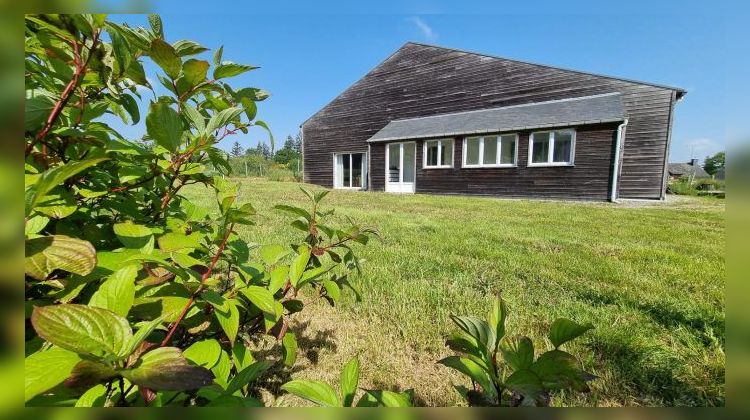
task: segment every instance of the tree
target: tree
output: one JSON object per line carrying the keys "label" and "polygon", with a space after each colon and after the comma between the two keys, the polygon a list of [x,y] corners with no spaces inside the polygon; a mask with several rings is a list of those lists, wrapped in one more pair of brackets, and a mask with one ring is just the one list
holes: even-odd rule
{"label": "tree", "polygon": [[266,160],[270,160],[273,154],[271,149],[268,144],[262,142],[258,144],[257,148],[259,152],[263,157]]}
{"label": "tree", "polygon": [[300,156],[302,153],[302,139],[301,132],[298,132],[296,136],[295,135],[294,145],[294,149]]}
{"label": "tree", "polygon": [[235,141],[232,147],[231,151],[231,155],[235,157],[237,157],[242,156],[244,152],[243,147],[238,143],[240,142]]}
{"label": "tree", "polygon": [[725,152],[723,151],[715,154],[706,158],[704,162],[704,169],[708,174],[712,176],[716,174],[719,170],[725,168]]}
{"label": "tree", "polygon": [[290,161],[295,160],[299,158],[299,156],[297,152],[290,148],[283,148],[277,152],[274,156],[274,161],[278,163],[285,164],[289,163]]}
{"label": "tree", "polygon": [[[254,224],[255,211],[251,203],[241,203],[237,185],[221,176],[211,176],[204,171],[210,165],[224,175],[231,169],[226,152],[217,146],[229,136],[253,126],[268,127],[256,118],[257,104],[266,97],[259,88],[232,86],[226,79],[251,71],[257,67],[222,60],[222,47],[213,56],[213,63],[192,57],[209,50],[194,41],[167,42],[159,15],[149,15],[150,28],[134,28],[108,21],[106,15],[25,15],[25,260],[24,297],[30,315],[25,324],[25,401],[30,405],[123,406],[258,405],[256,379],[275,363],[272,359],[256,360],[245,344],[267,334],[275,336],[286,368],[294,366],[298,341],[288,327],[291,316],[305,307],[296,297],[302,288],[334,305],[361,266],[352,249],[353,243],[366,244],[372,230],[354,225],[334,226],[329,217],[334,211],[320,209],[327,191],[302,191],[309,199],[309,208],[277,205],[305,235],[290,244],[263,244],[255,254],[239,233],[243,226]],[[101,120],[102,114],[114,114],[131,126],[141,122],[138,90],[151,88],[143,63],[147,58],[164,87],[148,105],[143,128],[153,148],[127,138]],[[183,197],[184,186],[202,184],[201,194],[214,195],[208,207]]]}
{"label": "tree", "polygon": [[293,136],[289,135],[287,136],[282,148],[283,149],[293,150],[295,146],[295,140],[291,137]]}

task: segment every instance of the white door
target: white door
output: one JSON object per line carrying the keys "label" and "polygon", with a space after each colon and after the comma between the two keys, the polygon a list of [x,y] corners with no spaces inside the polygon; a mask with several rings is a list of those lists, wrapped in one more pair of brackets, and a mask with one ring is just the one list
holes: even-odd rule
{"label": "white door", "polygon": [[334,156],[334,187],[342,189],[362,189],[366,188],[366,154],[362,153],[336,153]]}
{"label": "white door", "polygon": [[386,145],[386,184],[385,188],[387,192],[406,193],[415,193],[415,187],[416,149],[416,144],[412,142],[404,143],[391,143]]}

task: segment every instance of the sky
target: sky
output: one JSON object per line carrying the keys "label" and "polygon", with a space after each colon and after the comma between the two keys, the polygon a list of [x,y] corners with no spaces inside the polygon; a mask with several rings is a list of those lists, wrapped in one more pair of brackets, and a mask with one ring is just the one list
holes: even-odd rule
{"label": "sky", "polygon": [[[415,41],[561,67],[679,87],[689,92],[677,105],[674,116],[670,162],[700,158],[750,141],[750,130],[745,123],[750,112],[747,100],[750,90],[742,70],[749,68],[748,30],[739,10],[719,2],[650,2],[635,0],[627,3],[632,9],[615,7],[615,2],[560,2],[543,5],[533,2],[510,6],[500,2],[486,3],[470,0],[459,2],[428,1],[332,2],[282,3],[262,6],[254,2],[235,2],[231,5],[214,0],[210,10],[205,10],[206,2],[189,1],[161,2],[154,6],[163,19],[167,40],[192,39],[212,49],[224,45],[224,59],[261,67],[231,80],[233,87],[259,87],[272,93],[270,98],[259,104],[258,117],[269,124],[279,145],[287,135],[296,135],[300,124],[405,43]],[[220,145],[228,151],[235,139],[246,149],[269,137],[257,127]],[[145,15],[110,15],[111,20],[147,27]],[[142,122],[138,127],[117,127],[127,136],[140,138],[144,130]],[[153,66],[146,69],[156,81]]]}

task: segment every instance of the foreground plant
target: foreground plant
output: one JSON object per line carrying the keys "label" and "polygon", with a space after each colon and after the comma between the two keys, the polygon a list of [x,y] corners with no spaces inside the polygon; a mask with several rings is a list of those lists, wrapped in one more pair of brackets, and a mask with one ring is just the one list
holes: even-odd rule
{"label": "foreground plant", "polygon": [[[28,322],[26,330],[25,399],[28,405],[126,406],[131,405],[259,405],[253,382],[273,365],[269,360],[256,361],[245,344],[252,338],[268,334],[275,337],[283,350],[283,363],[289,367],[296,361],[297,337],[288,331],[289,318],[305,306],[296,296],[305,287],[334,304],[344,287],[350,287],[349,273],[360,268],[350,244],[365,243],[373,231],[350,224],[335,229],[328,220],[334,211],[320,209],[325,192],[309,195],[312,211],[290,206],[278,207],[301,217],[292,224],[307,233],[298,244],[252,247],[236,233],[239,226],[253,224],[254,208],[248,203],[237,203],[237,186],[219,176],[206,175],[208,165],[221,172],[229,169],[225,153],[216,147],[222,139],[253,126],[268,127],[256,118],[257,103],[269,95],[253,87],[235,89],[223,81],[256,68],[223,60],[221,47],[214,53],[213,66],[207,61],[189,57],[208,51],[193,41],[166,42],[159,16],[149,16],[150,29],[132,28],[107,21],[105,15],[35,15],[26,17],[25,224],[25,281]],[[140,122],[139,92],[151,90],[140,60],[148,56],[163,72],[157,78],[169,94],[153,97],[145,119],[146,136],[135,141],[126,139],[100,119],[109,112],[131,125]],[[182,188],[197,183],[214,190],[218,212],[191,203],[181,195]]]}
{"label": "foreground plant", "polygon": [[[359,361],[356,356],[343,367],[340,377],[340,390],[339,394],[332,386],[324,382],[309,380],[293,380],[282,385],[282,389],[292,394],[321,406],[328,407],[353,407],[358,387],[360,370],[359,369]],[[359,407],[411,407],[411,395],[409,391],[399,393],[386,390],[366,390],[355,405]]]}
{"label": "foreground plant", "polygon": [[589,392],[588,382],[596,377],[580,369],[580,364],[574,356],[560,349],[562,345],[578,337],[593,328],[591,324],[582,325],[564,318],[556,319],[550,327],[548,337],[554,348],[536,356],[533,342],[526,336],[506,336],[505,321],[508,313],[506,303],[498,297],[486,321],[472,316],[451,316],[452,321],[460,328],[445,344],[460,355],[446,357],[438,362],[462,373],[471,379],[474,389],[459,389],[470,405],[483,406],[548,406],[550,402],[550,392],[560,390]]}

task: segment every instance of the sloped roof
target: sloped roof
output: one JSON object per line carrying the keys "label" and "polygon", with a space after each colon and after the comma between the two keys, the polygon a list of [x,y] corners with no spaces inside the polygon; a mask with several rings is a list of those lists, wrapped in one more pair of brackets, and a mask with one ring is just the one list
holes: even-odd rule
{"label": "sloped roof", "polygon": [[432,116],[397,120],[392,121],[370,138],[367,142],[374,142],[476,134],[590,124],[623,121],[625,114],[620,95],[616,93],[581,97],[470,111],[442,114]]}
{"label": "sloped roof", "polygon": [[689,163],[668,163],[668,171],[670,175],[677,176],[681,176],[692,175],[697,178],[707,178],[711,176],[701,167],[697,165],[693,165]]}

